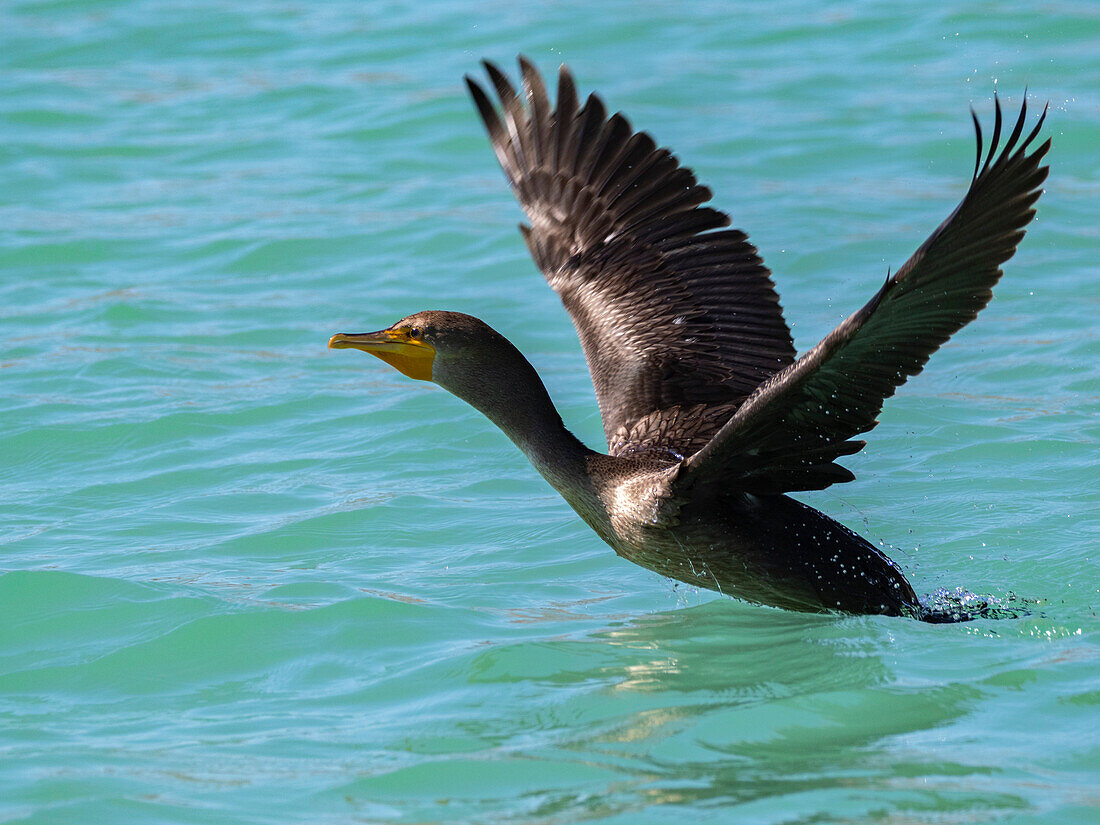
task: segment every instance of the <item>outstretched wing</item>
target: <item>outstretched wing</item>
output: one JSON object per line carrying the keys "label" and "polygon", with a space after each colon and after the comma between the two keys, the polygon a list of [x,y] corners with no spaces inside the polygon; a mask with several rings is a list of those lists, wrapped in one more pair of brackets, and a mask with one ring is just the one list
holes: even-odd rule
{"label": "outstretched wing", "polygon": [[557,104],[553,110],[538,72],[521,56],[526,108],[507,78],[492,63],[484,63],[501,104],[500,113],[476,81],[465,78],[502,167],[532,225],[520,226],[531,254],[571,316],[586,355],[612,454],[656,448],[691,453],[703,426],[708,439],[722,424],[684,412],[692,406],[730,404],[723,421],[759,384],[794,360],[794,348],[769,273],[744,233],[736,230],[712,231],[729,225],[728,216],[704,205],[712,195],[667,149],[659,149],[645,132],[635,132],[621,113],[608,117],[602,101],[593,94],[580,107],[571,73],[563,66],[559,72]]}
{"label": "outstretched wing", "polygon": [[832,462],[838,457],[858,451],[864,442],[849,439],[874,427],[883,403],[910,376],[920,372],[931,354],[989,302],[992,288],[1002,275],[1001,265],[1013,255],[1032,216],[1049,168],[1039,164],[1051,145],[1049,139],[1028,155],[1028,149],[1039,133],[1047,110],[1021,144],[1026,114],[1026,101],[1003,150],[997,153],[1003,121],[998,100],[991,146],[983,161],[982,133],[976,114],[977,156],[972,184],[960,205],[864,307],[851,316],[807,353],[758,388],[707,445],[683,462],[675,485],[681,490],[707,479],[761,493],[816,489],[854,478],[850,471]]}

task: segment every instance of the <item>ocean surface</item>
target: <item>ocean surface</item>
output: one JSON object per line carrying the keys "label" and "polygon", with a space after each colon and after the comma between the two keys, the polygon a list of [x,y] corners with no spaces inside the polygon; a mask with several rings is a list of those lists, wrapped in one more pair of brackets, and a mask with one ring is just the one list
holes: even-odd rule
{"label": "ocean surface", "polygon": [[[1100,9],[1087,0],[941,4],[774,2],[220,2],[14,0],[0,4],[0,823],[745,823],[1034,824],[1100,823],[1100,546]],[[568,317],[531,262],[515,226],[521,218],[461,83],[487,56],[514,71],[521,51],[549,74],[561,63],[694,169],[771,266],[800,352],[858,307],[957,204],[975,159],[971,105],[990,131],[994,92],[1013,116],[1026,90],[1033,113],[1049,100],[1050,174],[1037,216],[988,308],[888,403],[865,451],[846,460],[858,481],[799,497],[882,545],[925,595],[962,588],[1014,607],[1014,617],[954,625],[784,612],[676,584],[620,559],[580,522],[503,435],[463,402],[359,353],[326,351],[332,332],[378,329],[417,309],[446,308],[478,315],[515,342],[542,374],[569,427],[597,447],[602,430],[581,351]]]}

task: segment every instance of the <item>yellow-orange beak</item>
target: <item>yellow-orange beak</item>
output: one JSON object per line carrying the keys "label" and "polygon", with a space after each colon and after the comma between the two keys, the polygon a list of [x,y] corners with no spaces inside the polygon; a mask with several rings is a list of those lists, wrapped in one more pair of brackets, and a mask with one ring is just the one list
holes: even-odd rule
{"label": "yellow-orange beak", "polygon": [[428,381],[432,380],[432,366],[435,355],[435,348],[420,339],[410,338],[405,330],[388,329],[376,332],[353,334],[338,333],[332,336],[328,343],[330,349],[354,348],[376,356],[407,376],[415,379]]}

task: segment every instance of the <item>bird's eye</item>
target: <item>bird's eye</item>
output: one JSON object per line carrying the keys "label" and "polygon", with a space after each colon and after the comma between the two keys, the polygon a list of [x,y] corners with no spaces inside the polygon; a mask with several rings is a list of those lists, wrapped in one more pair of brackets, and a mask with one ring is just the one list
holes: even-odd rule
{"label": "bird's eye", "polygon": [[407,332],[407,336],[411,339],[420,339],[422,335],[422,330],[418,327],[410,327]]}

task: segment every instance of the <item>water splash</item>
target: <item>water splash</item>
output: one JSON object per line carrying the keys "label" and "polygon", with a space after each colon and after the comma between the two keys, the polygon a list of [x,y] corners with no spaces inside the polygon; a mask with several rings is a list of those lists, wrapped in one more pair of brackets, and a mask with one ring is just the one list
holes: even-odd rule
{"label": "water splash", "polygon": [[950,623],[965,622],[980,619],[1013,619],[1022,617],[1030,614],[1032,605],[1038,604],[1037,600],[1020,597],[1011,592],[1002,597],[972,593],[961,586],[951,590],[940,588],[927,595],[920,598],[921,611],[918,617],[921,621],[932,623]]}

